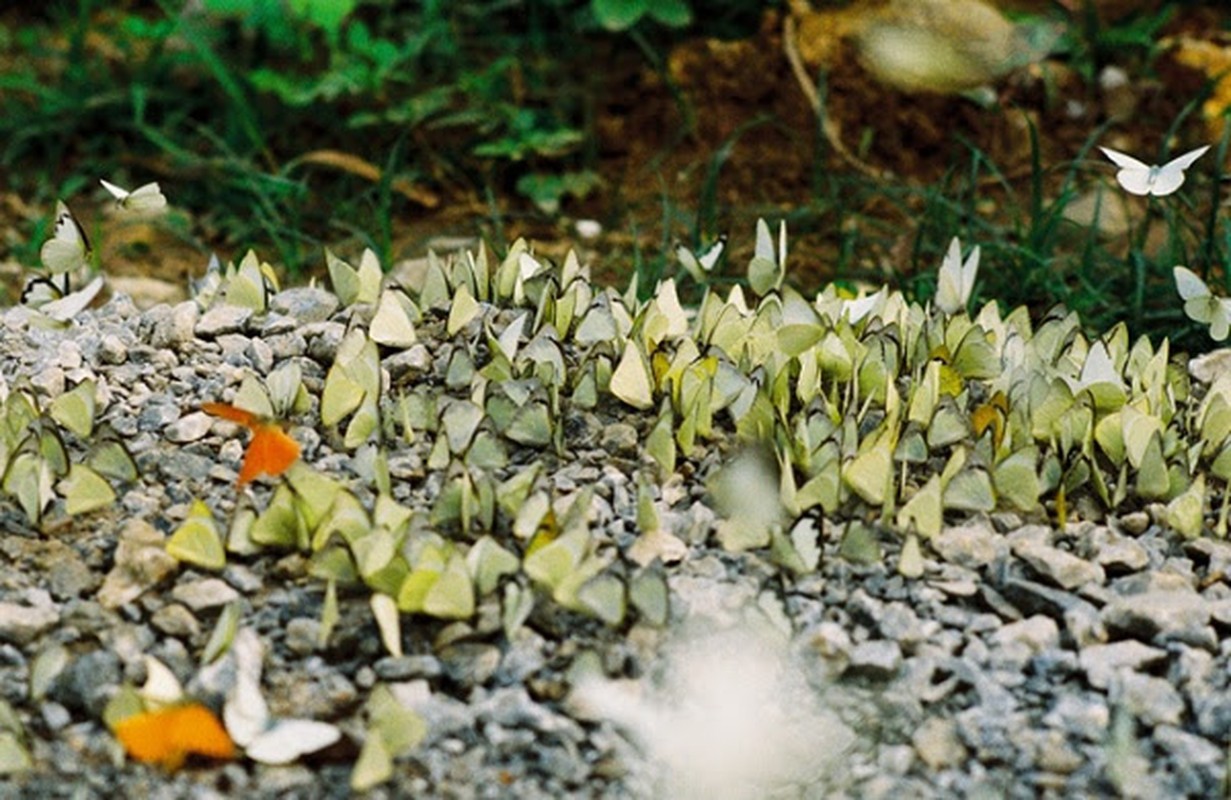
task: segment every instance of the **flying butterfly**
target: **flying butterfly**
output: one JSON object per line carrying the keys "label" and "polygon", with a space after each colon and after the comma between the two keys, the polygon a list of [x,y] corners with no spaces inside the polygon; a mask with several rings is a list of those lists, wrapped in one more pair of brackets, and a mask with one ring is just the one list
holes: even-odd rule
{"label": "flying butterfly", "polygon": [[76,272],[86,266],[91,256],[91,246],[82,226],[65,204],[61,201],[57,201],[55,221],[52,236],[41,247],[40,256],[45,267],[52,273],[59,274]]}
{"label": "flying butterfly", "polygon": [[1184,303],[1184,309],[1187,316],[1194,321],[1210,326],[1210,337],[1216,341],[1224,341],[1231,332],[1231,299],[1213,295],[1206,283],[1192,271],[1182,266],[1175,266],[1173,272],[1178,292]]}
{"label": "flying butterfly", "polygon": [[1106,147],[1099,148],[1106,156],[1120,168],[1116,176],[1117,181],[1127,191],[1136,195],[1167,196],[1178,190],[1185,180],[1185,171],[1210,148],[1207,144],[1178,157],[1161,166],[1146,164],[1128,155]]}
{"label": "flying butterfly", "polygon": [[283,430],[279,424],[246,410],[225,403],[207,402],[200,407],[207,413],[247,427],[252,433],[252,438],[245,452],[237,483],[242,486],[263,475],[277,477],[284,473],[300,456],[300,445]]}
{"label": "flying butterfly", "polygon": [[228,760],[235,757],[236,749],[232,740],[214,713],[201,703],[190,702],[156,710],[139,712],[120,721],[115,725],[114,732],[131,758],[146,763],[157,763],[170,772],[178,769],[189,755],[197,755],[220,760]]}
{"label": "flying butterfly", "polygon": [[145,184],[130,192],[105,180],[100,179],[101,184],[115,199],[116,206],[126,211],[137,212],[148,212],[161,210],[166,207],[167,201],[156,182]]}

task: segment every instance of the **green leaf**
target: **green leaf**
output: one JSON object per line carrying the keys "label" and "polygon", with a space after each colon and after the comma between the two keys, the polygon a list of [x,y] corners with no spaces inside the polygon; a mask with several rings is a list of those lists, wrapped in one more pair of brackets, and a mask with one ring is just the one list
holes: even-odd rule
{"label": "green leaf", "polygon": [[648,6],[653,4],[652,0],[591,0],[591,8],[596,18],[601,25],[608,30],[617,32],[627,30],[637,23],[649,10]]}

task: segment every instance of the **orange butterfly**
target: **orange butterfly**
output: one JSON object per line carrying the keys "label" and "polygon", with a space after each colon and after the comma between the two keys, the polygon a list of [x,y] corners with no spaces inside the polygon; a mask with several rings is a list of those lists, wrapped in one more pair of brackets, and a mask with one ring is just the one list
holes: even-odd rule
{"label": "orange butterfly", "polygon": [[189,755],[198,755],[216,759],[228,760],[235,757],[236,751],[232,740],[214,713],[200,703],[190,703],[132,715],[116,723],[114,731],[130,757],[145,763],[156,763],[170,771],[178,769]]}
{"label": "orange butterfly", "polygon": [[252,431],[252,438],[245,453],[237,483],[243,485],[262,475],[276,477],[282,474],[300,457],[300,445],[284,431],[277,422],[267,420],[254,413],[224,403],[210,402],[202,405],[202,409],[208,413],[245,426]]}

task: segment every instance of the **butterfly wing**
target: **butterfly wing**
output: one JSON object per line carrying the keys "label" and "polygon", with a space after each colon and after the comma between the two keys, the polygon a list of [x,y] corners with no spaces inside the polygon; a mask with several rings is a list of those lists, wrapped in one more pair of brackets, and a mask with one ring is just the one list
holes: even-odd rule
{"label": "butterfly wing", "polygon": [[1213,310],[1210,331],[1210,335],[1213,340],[1220,342],[1225,340],[1231,332],[1231,299],[1225,298],[1217,298],[1216,306]]}
{"label": "butterfly wing", "polygon": [[144,185],[131,192],[122,205],[129,210],[136,212],[150,212],[160,210],[166,207],[167,203],[166,197],[162,193],[158,183],[154,182]]}
{"label": "butterfly wing", "polygon": [[1185,170],[1189,167],[1209,149],[1209,144],[1189,152],[1174,159],[1158,169],[1152,182],[1151,191],[1154,195],[1165,196],[1174,192],[1185,182]]}
{"label": "butterfly wing", "polygon": [[117,206],[122,206],[126,200],[130,196],[130,192],[120,187],[100,178],[100,183],[108,193],[110,193],[115,199]]}
{"label": "butterfly wing", "polygon": [[85,266],[89,256],[90,248],[89,242],[84,230],[66,205],[58,200],[52,237],[45,242],[40,251],[40,257],[45,267],[52,272],[59,273],[73,272]]}
{"label": "butterfly wing", "polygon": [[33,276],[28,279],[23,289],[20,299],[20,304],[33,308],[39,308],[46,304],[57,300],[64,296],[67,291],[68,285],[67,273],[60,276],[60,282],[56,283],[56,276]]}
{"label": "butterfly wing", "polygon": [[45,315],[60,322],[67,322],[73,319],[90,305],[104,286],[104,278],[100,275],[94,278],[91,282],[77,291],[50,301],[41,306],[39,310]]}
{"label": "butterfly wing", "polygon": [[947,314],[955,314],[965,306],[962,293],[963,287],[962,265],[959,239],[955,236],[951,241],[939,271],[936,298],[936,306]]}
{"label": "butterfly wing", "polygon": [[164,732],[181,752],[199,755],[215,759],[226,760],[234,758],[236,754],[234,743],[215,714],[199,702],[170,708],[171,717],[168,731]]}
{"label": "butterfly wing", "polygon": [[1176,158],[1164,165],[1161,169],[1166,170],[1174,167],[1180,170],[1186,170],[1211,148],[1209,144],[1188,152]]}
{"label": "butterfly wing", "polygon": [[212,415],[237,423],[254,430],[261,424],[260,418],[255,414],[251,412],[226,403],[211,402],[201,404],[201,409]]}
{"label": "butterfly wing", "polygon": [[1101,151],[1120,168],[1116,176],[1117,180],[1124,189],[1132,194],[1141,195],[1149,194],[1153,185],[1152,172],[1152,167],[1128,155],[1106,147],[1099,147]]}
{"label": "butterfly wing", "polygon": [[253,437],[245,453],[238,480],[241,486],[263,475],[277,477],[286,471],[300,456],[300,448],[297,442],[286,433],[275,423],[262,423],[253,428]]}
{"label": "butterfly wing", "polygon": [[1180,297],[1186,301],[1196,298],[1210,297],[1211,293],[1208,287],[1203,280],[1190,270],[1182,266],[1174,266],[1173,275]]}

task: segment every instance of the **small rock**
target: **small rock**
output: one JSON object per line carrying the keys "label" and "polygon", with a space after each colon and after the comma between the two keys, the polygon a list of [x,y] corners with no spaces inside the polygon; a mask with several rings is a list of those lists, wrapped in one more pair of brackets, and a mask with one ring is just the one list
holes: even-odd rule
{"label": "small rock", "polygon": [[1147,645],[1135,640],[1124,640],[1109,644],[1097,644],[1082,648],[1079,655],[1079,662],[1091,686],[1100,689],[1107,689],[1116,673],[1122,670],[1138,671],[1150,668],[1168,658],[1165,650]]}
{"label": "small rock", "polygon": [[404,681],[414,678],[436,678],[444,672],[440,659],[432,655],[408,655],[399,657],[388,656],[380,659],[373,666],[375,673],[381,680],[390,681]]}
{"label": "small rock", "polygon": [[[152,317],[154,322],[149,341],[152,347],[161,348],[180,349],[195,340],[194,332],[199,318],[199,310],[195,301],[184,301],[172,307],[157,306],[146,312],[147,319]],[[156,313],[162,309],[167,309],[167,313]]]}
{"label": "small rock", "polygon": [[295,318],[300,324],[305,324],[327,321],[339,307],[339,300],[334,294],[319,287],[296,287],[283,290],[270,299],[270,307],[272,311]]}
{"label": "small rock", "polygon": [[69,712],[64,706],[54,702],[44,702],[39,710],[43,720],[48,729],[53,732],[58,732],[70,724],[72,720]]}
{"label": "small rock", "polygon": [[1083,754],[1071,744],[1062,732],[1054,729],[1041,732],[1034,743],[1036,750],[1036,763],[1040,769],[1064,775],[1070,774],[1078,770],[1085,762]]}
{"label": "small rock", "polygon": [[1021,647],[1031,654],[1058,647],[1059,643],[1059,630],[1054,620],[1042,615],[1036,615],[1027,619],[1005,625],[994,632],[991,641],[999,647]]}
{"label": "small rock", "polygon": [[977,521],[972,521],[964,525],[942,529],[939,535],[930,540],[930,545],[945,561],[971,568],[979,568],[989,564],[1006,551],[1008,546],[1003,536],[999,535],[984,523]]}
{"label": "small rock", "polygon": [[73,660],[55,681],[49,693],[50,697],[71,710],[82,711],[97,719],[121,679],[121,665],[119,657],[110,650],[98,649],[86,653]]}
{"label": "small rock", "polygon": [[1148,725],[1178,725],[1185,710],[1185,702],[1177,690],[1165,679],[1124,670],[1113,680],[1110,698],[1113,703],[1121,703],[1137,718]]}
{"label": "small rock", "polygon": [[964,762],[967,756],[967,751],[958,734],[958,728],[954,719],[931,717],[923,722],[915,731],[911,738],[912,744],[919,757],[930,769],[939,770],[955,766]]}
{"label": "small rock", "polygon": [[53,605],[26,605],[9,602],[0,602],[0,639],[20,645],[28,644],[58,623],[60,618],[59,610]]}
{"label": "small rock", "polygon": [[197,441],[207,435],[213,424],[215,418],[203,412],[194,412],[180,418],[165,428],[162,433],[168,441],[179,444]]}
{"label": "small rock", "polygon": [[88,567],[72,548],[64,548],[50,564],[47,575],[47,585],[53,596],[61,600],[76,598],[95,590],[101,582],[101,577]]}
{"label": "small rock", "polygon": [[151,617],[151,624],[160,631],[168,635],[191,639],[200,633],[201,627],[200,623],[197,619],[189,610],[179,603],[170,603],[157,610]]}
{"label": "small rock", "polygon": [[254,312],[248,308],[227,304],[220,304],[214,306],[199,317],[194,330],[196,336],[203,338],[214,338],[223,334],[236,333],[243,329]]}
{"label": "small rock", "polygon": [[316,651],[320,630],[320,624],[317,619],[309,617],[297,617],[287,623],[285,631],[285,644],[294,654],[302,656]]}
{"label": "small rock", "polygon": [[902,650],[897,642],[881,639],[860,643],[851,649],[846,674],[868,678],[874,680],[889,680],[898,672],[902,663]]}
{"label": "small rock", "polygon": [[157,584],[176,571],[179,562],[165,552],[165,536],[143,519],[131,519],[122,530],[115,556],[115,565],[109,573],[97,595],[97,601],[106,608],[114,609],[132,601],[147,589]]}
{"label": "small rock", "polygon": [[1102,584],[1106,578],[1103,568],[1097,564],[1080,558],[1068,552],[1048,545],[1031,543],[1014,546],[1014,552],[1019,558],[1027,563],[1039,574],[1064,589],[1069,590],[1091,583]]}
{"label": "small rock", "polygon": [[225,582],[217,578],[206,578],[178,584],[171,592],[172,597],[195,611],[224,605],[240,597],[239,593]]}
{"label": "small rock", "polygon": [[600,437],[600,447],[609,453],[619,455],[629,455],[636,451],[639,441],[639,434],[633,426],[627,423],[617,422],[604,427]]}
{"label": "small rock", "polygon": [[1172,633],[1206,626],[1210,620],[1211,610],[1209,602],[1196,592],[1188,591],[1151,591],[1123,596],[1114,600],[1103,609],[1101,615],[1104,623],[1110,631],[1118,632],[1144,639],[1150,639],[1160,633]]}
{"label": "small rock", "polygon": [[1110,723],[1110,710],[1103,696],[1088,692],[1068,692],[1060,694],[1051,709],[1043,717],[1044,724],[1073,734],[1089,742],[1102,742],[1106,739],[1108,727]]}
{"label": "small rock", "polygon": [[501,656],[499,648],[493,645],[475,642],[465,642],[447,646],[440,651],[439,655],[446,675],[461,686],[476,686],[485,684],[492,677],[499,665]]}

